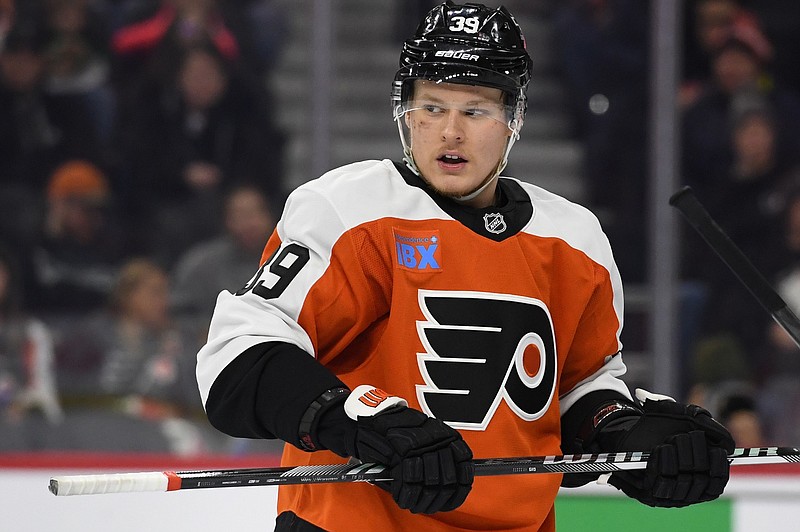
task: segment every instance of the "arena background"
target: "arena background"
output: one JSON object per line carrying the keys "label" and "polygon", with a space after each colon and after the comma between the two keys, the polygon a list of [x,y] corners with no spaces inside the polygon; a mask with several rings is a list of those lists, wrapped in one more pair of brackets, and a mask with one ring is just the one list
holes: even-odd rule
{"label": "arena background", "polygon": [[[274,99],[274,119],[287,135],[282,158],[284,192],[338,165],[364,158],[400,157],[399,141],[389,111],[389,88],[396,65],[400,36],[410,31],[424,2],[393,0],[277,0],[265,3],[281,11],[280,28],[269,28],[283,37],[280,53],[264,77]],[[276,449],[247,449],[243,452],[182,456],[93,450],[62,452],[56,442],[40,452],[0,452],[0,502],[10,524],[3,528],[16,531],[170,530],[239,529],[270,530],[275,514],[275,488],[234,488],[159,494],[111,495],[55,498],[46,490],[49,477],[60,474],[277,465]],[[649,191],[636,206],[646,229],[640,258],[625,267],[637,272],[626,283],[626,355],[631,385],[684,397],[686,364],[681,350],[678,266],[681,220],[667,205],[668,196],[680,186],[677,103],[683,52],[694,2],[649,1],[646,85],[648,98],[643,108],[647,119],[641,131],[648,143],[637,147],[645,154],[642,179]],[[766,467],[737,468],[725,496],[718,501],[683,510],[653,510],[623,498],[610,488],[594,485],[561,493],[558,500],[560,531],[611,530],[786,531],[800,524],[800,470],[794,466]],[[591,203],[584,168],[586,148],[576,136],[556,49],[555,0],[511,0],[504,3],[516,14],[526,34],[536,71],[529,93],[531,107],[520,140],[513,150],[508,173],[529,180],[577,202]],[[796,28],[799,22],[793,2],[743,2],[748,8],[760,7],[773,30],[777,47],[784,28]],[[585,104],[595,116],[602,116],[615,103],[599,91]],[[768,16],[784,5],[785,21]],[[768,441],[772,445],[799,445],[800,441]],[[615,214],[600,209],[601,219],[613,220]],[[791,54],[777,55],[786,63]],[[728,275],[720,262],[720,276]]]}

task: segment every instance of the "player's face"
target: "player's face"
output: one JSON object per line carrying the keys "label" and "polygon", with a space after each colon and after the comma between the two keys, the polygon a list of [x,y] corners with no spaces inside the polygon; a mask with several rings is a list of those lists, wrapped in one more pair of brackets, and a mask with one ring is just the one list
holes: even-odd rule
{"label": "player's face", "polygon": [[[511,132],[507,125],[508,117],[501,90],[487,87],[440,83],[417,80],[415,84],[412,101],[408,103],[409,110],[404,116],[409,132],[411,150],[417,167],[423,178],[435,191],[444,196],[456,198],[468,195],[478,189],[496,171]],[[474,207],[485,207],[493,204],[496,186],[496,180],[474,199],[465,203]]]}

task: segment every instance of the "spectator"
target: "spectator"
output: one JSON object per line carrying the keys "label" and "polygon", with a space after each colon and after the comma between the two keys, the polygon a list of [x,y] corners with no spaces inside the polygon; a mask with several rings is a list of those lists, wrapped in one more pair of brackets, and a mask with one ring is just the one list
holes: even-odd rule
{"label": "spectator", "polygon": [[[105,328],[107,343],[106,355],[100,377],[100,385],[103,392],[115,395],[126,396],[132,394],[153,400],[152,409],[167,415],[174,415],[198,405],[184,396],[181,391],[192,390],[192,384],[182,388],[176,385],[193,372],[180,371],[186,362],[180,336],[174,328],[168,309],[169,280],[166,272],[155,264],[148,261],[134,259],[127,262],[122,268],[116,282],[111,300],[110,328]],[[142,402],[142,415],[146,414],[147,403]]]}
{"label": "spectator", "polygon": [[82,315],[101,307],[107,299],[119,267],[127,251],[125,238],[114,214],[112,193],[107,179],[100,169],[89,161],[72,160],[64,163],[53,172],[46,190],[47,208],[41,237],[33,252],[32,261],[35,291],[32,297],[33,308],[51,318]]}
{"label": "spectator", "polygon": [[[770,242],[762,238],[763,232],[774,230],[774,217],[769,211],[768,200],[781,175],[796,164],[800,97],[769,82],[768,66],[772,53],[770,43],[751,25],[730,25],[712,61],[713,76],[707,81],[699,98],[684,111],[682,123],[682,172],[684,183],[692,186],[719,223],[768,276],[775,273],[774,255],[763,247]],[[749,352],[759,348],[762,332],[763,317],[737,311],[751,308],[749,296],[728,274],[719,275],[720,265],[697,236],[685,228],[683,279],[697,285],[697,304],[702,308],[704,300],[715,300],[715,310],[701,310],[711,321],[702,326],[699,334],[705,335],[728,331],[737,337],[748,336],[742,348]]]}
{"label": "spectator", "polygon": [[731,131],[742,102],[751,101],[754,96],[771,108],[775,121],[778,150],[788,153],[795,153],[800,132],[800,95],[772,83],[767,67],[771,56],[771,46],[764,36],[752,28],[732,27],[725,43],[712,60],[713,77],[709,80],[697,101],[686,109],[682,120],[683,148],[683,175],[687,183],[704,193],[708,190],[716,191],[729,175],[732,159]]}
{"label": "spectator", "polygon": [[225,234],[210,241],[201,243],[187,251],[179,260],[173,274],[173,301],[175,312],[195,323],[202,323],[204,331],[215,304],[217,296],[222,289],[234,292],[241,288],[252,275],[253,267],[259,263],[265,242],[265,237],[274,227],[274,220],[269,207],[268,198],[255,186],[245,185],[233,189],[226,197],[224,222]]}
{"label": "spectator", "polygon": [[780,188],[790,171],[800,163],[796,154],[782,137],[783,133],[775,110],[763,96],[757,93],[741,93],[734,102],[731,112],[730,155],[728,172],[715,182],[709,180],[707,186],[698,185],[698,193],[705,195],[705,203],[733,239],[750,255],[760,254],[757,260],[764,273],[771,276],[780,268],[781,258],[766,250],[763,235],[782,232],[779,218],[772,203],[775,191]]}
{"label": "spectator", "polygon": [[18,273],[18,265],[9,252],[3,248],[0,252],[0,431],[4,435],[0,439],[0,450],[23,450],[41,448],[46,428],[61,421],[62,414],[55,381],[52,337],[48,329],[41,321],[26,314],[22,309],[22,285]]}
{"label": "spectator", "polygon": [[756,14],[746,9],[736,0],[699,0],[692,2],[691,9],[686,10],[686,25],[688,29],[685,34],[682,81],[679,96],[679,104],[683,109],[695,101],[712,75],[712,61],[726,43],[733,27],[750,29],[760,32],[761,26],[759,18]]}
{"label": "spectator", "polygon": [[[743,93],[733,103],[729,141],[728,174],[696,186],[698,193],[714,218],[767,278],[773,278],[785,264],[785,255],[777,241],[763,236],[782,232],[776,204],[785,181],[798,163],[797,156],[782,145],[778,119],[764,97],[757,93]],[[742,350],[749,353],[761,352],[766,341],[765,328],[770,319],[758,305],[753,304],[752,297],[727,270],[696,234],[685,228],[686,234],[682,241],[685,262],[682,273],[684,280],[699,288],[697,292],[701,318],[691,325],[696,328],[694,342],[699,343],[719,337],[728,337],[739,343]]]}
{"label": "spectator", "polygon": [[101,10],[88,0],[46,0],[47,12],[46,23],[49,36],[45,52],[47,66],[45,89],[48,94],[67,96],[84,103],[92,121],[97,139],[110,139],[114,125],[115,99],[110,82],[110,68],[108,44],[109,24]]}
{"label": "spectator", "polygon": [[[131,259],[123,265],[114,285],[109,307],[87,319],[83,327],[74,331],[61,345],[62,350],[90,350],[100,354],[93,366],[83,368],[84,375],[65,389],[65,404],[69,406],[68,419],[75,430],[71,444],[80,448],[174,452],[182,454],[191,454],[209,450],[210,444],[203,437],[204,422],[195,422],[191,419],[201,409],[193,372],[194,359],[183,334],[175,325],[168,309],[169,283],[167,273],[154,262],[144,259]],[[105,441],[93,441],[91,435],[97,436],[98,417],[121,430],[121,434],[110,435]],[[78,426],[88,430],[87,436],[78,435]]]}
{"label": "spectator", "polygon": [[797,22],[800,18],[800,4],[794,0],[772,0],[762,1],[748,0],[746,3],[747,7],[757,14],[765,33],[774,45],[775,53],[773,64],[773,71],[777,82],[782,85],[790,87],[796,91],[800,91],[800,74],[796,67],[800,52],[800,38],[797,31]]}
{"label": "spectator", "polygon": [[719,334],[713,337],[705,338],[696,345],[692,354],[690,377],[691,387],[689,391],[687,400],[702,406],[715,413],[719,413],[725,400],[731,393],[746,390],[752,390],[754,386],[753,370],[755,363],[751,354],[744,351],[740,342],[732,335]]}
{"label": "spectator", "polygon": [[554,17],[555,32],[561,71],[570,97],[569,104],[577,135],[584,145],[583,174],[588,194],[587,200],[598,213],[614,248],[621,274],[631,282],[643,282],[646,276],[646,225],[641,206],[646,203],[646,125],[648,69],[648,3],[635,0],[575,0],[558,5]]}
{"label": "spectator", "polygon": [[150,88],[140,99],[152,103],[137,112],[128,130],[132,137],[123,143],[130,148],[128,159],[133,169],[130,185],[141,191],[135,209],[153,217],[157,228],[149,233],[157,236],[150,249],[168,267],[172,266],[178,255],[193,244],[216,235],[218,228],[214,215],[221,211],[220,194],[230,187],[234,178],[258,182],[271,197],[281,197],[281,137],[272,126],[270,116],[263,99],[263,92],[239,78],[213,48],[199,47],[188,50],[172,78]]}
{"label": "spectator", "polygon": [[112,35],[111,44],[115,59],[115,75],[118,89],[122,91],[124,99],[128,96],[127,87],[136,86],[137,80],[149,78],[164,78],[174,67],[174,60],[190,48],[206,45],[213,47],[226,61],[235,62],[240,59],[240,46],[233,32],[229,29],[215,0],[161,0],[155,12],[145,19],[131,22],[116,30]]}
{"label": "spectator", "polygon": [[733,121],[733,152],[732,179],[737,182],[752,182],[764,179],[768,179],[768,175],[776,170],[781,161],[777,152],[778,146],[776,119],[765,105],[756,105],[745,107],[738,112]]}
{"label": "spectator", "polygon": [[723,403],[718,418],[730,431],[738,447],[761,447],[766,445],[763,426],[757,408],[756,401],[748,394],[732,394]]}
{"label": "spectator", "polygon": [[53,168],[64,158],[90,155],[96,152],[96,137],[82,105],[69,98],[50,95],[43,90],[45,67],[45,36],[37,21],[17,17],[0,52],[0,160],[4,162],[0,167],[0,186],[22,189],[34,194],[39,192]]}
{"label": "spectator", "polygon": [[235,60],[239,55],[239,46],[234,35],[226,25],[216,0],[163,0],[160,7],[154,15],[142,21],[131,24],[122,28],[114,35],[113,44],[116,51],[122,54],[151,53],[158,52],[158,47],[167,44],[183,47],[191,47],[209,41],[228,59]]}

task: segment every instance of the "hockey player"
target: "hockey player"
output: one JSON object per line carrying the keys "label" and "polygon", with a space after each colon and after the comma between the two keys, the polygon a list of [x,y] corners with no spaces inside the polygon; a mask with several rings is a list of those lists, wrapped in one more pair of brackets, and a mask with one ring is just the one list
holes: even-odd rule
{"label": "hockey player", "polygon": [[[607,239],[591,212],[539,187],[500,175],[523,123],[531,63],[520,28],[507,9],[447,2],[433,9],[403,46],[391,100],[404,151],[404,161],[368,160],[341,167],[299,187],[289,197],[280,222],[266,246],[260,269],[238,293],[221,292],[212,319],[208,341],[198,355],[198,380],[209,420],[223,432],[240,437],[286,440],[284,465],[327,464],[353,459],[390,465],[394,480],[378,486],[359,483],[280,487],[276,530],[549,531],[555,528],[554,502],[562,475],[519,475],[473,479],[472,457],[505,457],[583,452],[653,451],[646,470],[614,473],[609,482],[630,496],[652,506],[683,506],[719,497],[730,475],[726,456],[735,446],[728,432],[703,409],[642,392],[635,401],[624,382],[620,339],[623,311],[622,286]],[[563,475],[564,485],[581,485],[599,476]]]}

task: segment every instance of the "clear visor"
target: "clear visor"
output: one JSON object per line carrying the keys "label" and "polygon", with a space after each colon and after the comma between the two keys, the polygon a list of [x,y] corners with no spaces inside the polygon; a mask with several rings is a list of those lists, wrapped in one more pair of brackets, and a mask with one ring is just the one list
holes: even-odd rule
{"label": "clear visor", "polygon": [[394,119],[398,120],[406,114],[413,115],[414,119],[424,122],[432,122],[448,119],[454,115],[463,118],[466,124],[472,123],[479,124],[492,120],[511,128],[515,113],[515,107],[487,101],[464,104],[422,99],[415,99],[396,106],[394,110]]}
{"label": "clear visor", "polygon": [[454,116],[460,119],[459,126],[468,128],[473,125],[500,123],[511,131],[495,175],[499,174],[506,166],[510,150],[519,136],[525,112],[525,99],[523,95],[517,97],[515,106],[506,105],[499,101],[493,101],[480,98],[473,102],[448,102],[433,98],[421,97],[402,102],[402,82],[395,82],[392,96],[393,114],[403,148],[404,158],[408,167],[417,174],[419,173],[411,149],[409,123],[424,127],[444,124]]}

